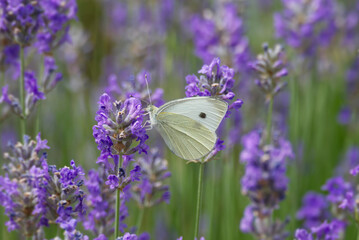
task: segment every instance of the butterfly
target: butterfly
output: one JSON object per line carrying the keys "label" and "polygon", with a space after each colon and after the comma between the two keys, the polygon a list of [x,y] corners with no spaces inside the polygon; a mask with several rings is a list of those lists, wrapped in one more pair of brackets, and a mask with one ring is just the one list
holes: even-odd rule
{"label": "butterfly", "polygon": [[153,105],[149,105],[146,109],[149,115],[151,126],[157,129],[167,145],[172,152],[179,157],[186,160],[197,160],[207,155],[215,146],[217,139],[216,130],[223,119],[228,109],[228,103],[219,99],[211,97],[190,97],[171,101],[158,108]]}

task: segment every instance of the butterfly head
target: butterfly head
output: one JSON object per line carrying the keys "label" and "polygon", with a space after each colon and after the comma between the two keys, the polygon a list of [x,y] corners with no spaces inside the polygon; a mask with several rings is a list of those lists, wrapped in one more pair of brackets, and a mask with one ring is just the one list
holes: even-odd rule
{"label": "butterfly head", "polygon": [[156,125],[156,114],[158,110],[159,109],[155,106],[150,104],[150,105],[147,106],[145,110],[146,110],[146,111],[149,115],[150,121],[152,126],[155,125]]}

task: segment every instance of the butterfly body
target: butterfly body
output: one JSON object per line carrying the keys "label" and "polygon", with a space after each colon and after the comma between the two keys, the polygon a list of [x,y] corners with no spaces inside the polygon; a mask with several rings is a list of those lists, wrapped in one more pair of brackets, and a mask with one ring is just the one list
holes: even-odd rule
{"label": "butterfly body", "polygon": [[190,97],[171,101],[158,108],[152,105],[148,106],[147,108],[150,118],[151,125],[157,129],[171,151],[181,158],[187,160],[194,160],[199,159],[208,154],[214,147],[217,139],[216,130],[227,112],[228,104],[221,100],[209,97]]}

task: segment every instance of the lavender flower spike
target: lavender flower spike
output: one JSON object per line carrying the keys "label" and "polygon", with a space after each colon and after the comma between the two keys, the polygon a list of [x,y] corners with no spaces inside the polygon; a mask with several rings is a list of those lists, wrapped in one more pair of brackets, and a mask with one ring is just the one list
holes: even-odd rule
{"label": "lavender flower spike", "polygon": [[170,198],[169,185],[164,185],[164,181],[172,175],[167,169],[167,161],[161,157],[161,155],[158,149],[155,148],[150,151],[148,155],[137,160],[141,169],[141,179],[139,183],[135,185],[132,185],[132,197],[138,202],[141,207],[151,207],[160,203],[164,201],[164,202],[169,203]]}
{"label": "lavender flower spike", "polygon": [[199,78],[195,75],[188,75],[186,78],[187,85],[185,88],[187,97],[200,96],[211,96],[220,98],[225,101],[229,102],[233,101],[230,103],[227,115],[227,117],[232,109],[238,110],[242,107],[243,101],[239,99],[232,101],[235,97],[235,93],[233,92],[234,82],[235,84],[234,75],[234,69],[228,67],[224,65],[221,66],[221,62],[219,58],[214,58],[209,65],[203,65],[202,69],[197,72],[201,74]]}
{"label": "lavender flower spike", "polygon": [[308,55],[315,54],[319,46],[326,46],[329,44],[337,30],[335,15],[336,6],[334,0],[282,0],[284,10],[280,13],[275,14],[274,18],[277,37],[284,38],[288,45],[298,50],[301,54]]}
{"label": "lavender flower spike", "polygon": [[[112,101],[109,95],[105,93],[100,98],[99,103],[99,109],[95,118],[98,124],[93,127],[93,135],[101,153],[100,157],[98,159],[98,163],[103,163],[114,172],[118,172],[115,166],[117,167],[116,159],[118,159],[118,155],[128,155],[137,152],[141,153],[146,152],[148,147],[145,143],[148,137],[144,127],[144,120],[143,116],[144,112],[142,108],[141,101],[132,97],[122,101]],[[115,158],[115,162],[112,166],[108,161],[108,157]],[[137,142],[137,146],[133,147],[133,142]]]}
{"label": "lavender flower spike", "polygon": [[288,184],[288,180],[286,176],[286,158],[292,158],[293,154],[290,143],[283,139],[277,140],[274,145],[263,145],[260,132],[254,131],[243,137],[243,144],[244,148],[240,156],[241,162],[245,164],[245,173],[241,180],[243,193],[249,197],[252,203],[247,208],[240,224],[240,229],[244,232],[251,233],[259,239],[265,237],[273,239],[284,239],[288,234],[284,229],[287,222],[274,221],[269,226],[268,221],[272,216],[273,212],[278,206],[280,202],[284,199]]}
{"label": "lavender flower spike", "polygon": [[285,58],[283,49],[280,45],[276,45],[274,49],[269,48],[266,42],[263,46],[264,53],[257,56],[257,60],[248,64],[255,72],[258,76],[256,83],[264,93],[268,101],[271,98],[283,88],[287,84],[280,80],[288,74],[285,64]]}
{"label": "lavender flower spike", "polygon": [[75,165],[74,161],[71,161],[71,168],[67,167],[57,170],[55,166],[49,166],[47,163],[47,157],[46,153],[40,154],[41,151],[49,148],[46,140],[41,140],[39,133],[35,141],[30,139],[28,136],[24,136],[24,143],[18,143],[15,145],[10,145],[11,153],[4,153],[5,163],[3,167],[7,175],[0,178],[1,185],[0,190],[0,198],[6,213],[10,218],[7,224],[9,231],[17,229],[26,237],[36,237],[36,239],[44,239],[43,234],[43,227],[47,227],[51,223],[58,223],[60,227],[64,229],[69,237],[79,234],[76,230],[77,216],[84,214],[84,209],[83,204],[84,194],[81,189],[83,172],[81,168]]}
{"label": "lavender flower spike", "polygon": [[35,37],[39,29],[43,23],[43,11],[42,11],[38,1],[18,0],[20,1],[6,0],[2,0],[0,6],[1,13],[0,20],[0,30],[5,36],[19,44],[23,46],[29,45]]}

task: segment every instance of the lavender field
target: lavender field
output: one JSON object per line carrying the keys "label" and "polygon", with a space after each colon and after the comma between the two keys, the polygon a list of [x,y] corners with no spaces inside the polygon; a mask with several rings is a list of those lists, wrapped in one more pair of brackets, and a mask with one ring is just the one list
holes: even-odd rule
{"label": "lavender field", "polygon": [[0,239],[119,240],[359,240],[359,0],[207,0],[0,0]]}

